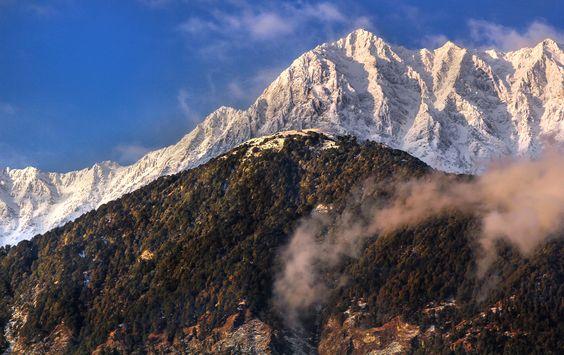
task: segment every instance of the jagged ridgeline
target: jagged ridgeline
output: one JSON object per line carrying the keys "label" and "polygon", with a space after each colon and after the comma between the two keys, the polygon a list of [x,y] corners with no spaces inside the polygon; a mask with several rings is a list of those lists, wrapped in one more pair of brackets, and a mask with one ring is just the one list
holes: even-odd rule
{"label": "jagged ridgeline", "polygon": [[[0,324],[5,331],[0,335],[1,347],[19,353],[157,353],[168,352],[201,353],[291,353],[301,349],[327,354],[344,353],[365,353],[371,351],[430,353],[454,351],[459,352],[556,353],[562,350],[563,264],[561,239],[551,240],[523,259],[510,245],[499,244],[499,257],[483,279],[476,279],[476,232],[480,227],[474,216],[453,211],[409,228],[368,238],[358,256],[345,258],[322,275],[333,286],[325,300],[303,313],[300,326],[290,329],[284,310],[274,306],[273,284],[282,267],[281,252],[302,220],[316,210],[335,215],[350,207],[355,196],[363,193],[364,182],[369,180],[377,200],[386,201],[396,181],[423,177],[434,172],[425,164],[402,151],[345,137],[329,137],[312,131],[281,134],[253,140],[197,168],[161,178],[70,223],[0,252]],[[347,276],[345,281],[331,281],[335,275]]]}
{"label": "jagged ridgeline", "polygon": [[143,186],[161,176],[173,174],[200,165],[250,139],[289,130],[315,128],[341,135],[349,135],[382,143],[407,152],[441,171],[472,174],[483,170],[483,163],[504,156],[537,157],[549,141],[557,145],[564,145],[564,109],[562,91],[564,84],[564,52],[556,42],[548,39],[532,47],[504,53],[493,50],[484,51],[462,48],[449,41],[439,48],[412,50],[389,44],[370,32],[360,29],[334,42],[320,45],[296,58],[264,91],[246,110],[222,107],[213,112],[175,144],[148,153],[132,165],[124,166],[107,161],[76,171],[61,173],[41,171],[32,167],[21,169],[0,168],[0,245],[13,244],[46,232]]}

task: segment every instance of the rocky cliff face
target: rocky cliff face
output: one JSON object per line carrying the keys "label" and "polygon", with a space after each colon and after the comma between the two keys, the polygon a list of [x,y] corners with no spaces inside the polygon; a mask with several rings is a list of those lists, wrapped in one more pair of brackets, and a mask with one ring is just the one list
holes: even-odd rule
{"label": "rocky cliff face", "polygon": [[462,48],[450,42],[437,49],[411,50],[389,44],[367,31],[358,30],[335,42],[321,45],[299,57],[245,110],[223,107],[214,112],[175,145],[149,153],[133,165],[124,167],[108,162],[97,164],[91,168],[63,174],[42,172],[33,168],[0,170],[0,244],[14,243],[50,229],[136,189],[163,175],[171,174],[200,164],[251,138],[293,129],[317,128],[330,133],[351,134],[363,139],[370,139],[406,151],[438,169],[450,172],[478,173],[487,161],[502,156],[536,156],[546,143],[561,144],[564,140],[564,53],[557,43],[548,39],[531,48],[524,48],[513,52],[479,51]]}

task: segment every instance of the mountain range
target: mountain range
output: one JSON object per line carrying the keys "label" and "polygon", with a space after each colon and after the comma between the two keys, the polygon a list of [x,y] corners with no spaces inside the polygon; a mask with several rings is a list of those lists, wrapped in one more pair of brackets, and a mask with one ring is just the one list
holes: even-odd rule
{"label": "mountain range", "polygon": [[247,110],[222,107],[212,113],[176,144],[149,153],[132,165],[122,166],[112,162],[103,162],[86,169],[65,173],[44,172],[32,167],[21,169],[0,168],[0,245],[13,244],[68,222],[87,212],[137,189],[164,175],[173,174],[199,165],[250,139],[282,131],[314,128],[327,133],[352,135],[360,139],[375,141],[407,152],[439,170],[457,173],[481,173],[488,161],[508,156],[536,157],[548,145],[561,145],[564,141],[564,53],[557,42],[547,39],[532,47],[504,53],[494,50],[472,50],[447,42],[441,48],[413,50],[389,44],[366,30],[357,30],[334,42],[321,45],[301,55],[271,83]]}

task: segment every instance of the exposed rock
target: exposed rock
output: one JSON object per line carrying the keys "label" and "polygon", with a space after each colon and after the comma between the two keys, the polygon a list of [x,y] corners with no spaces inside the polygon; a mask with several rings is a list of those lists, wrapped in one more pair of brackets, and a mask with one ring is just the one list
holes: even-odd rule
{"label": "exposed rock", "polygon": [[[252,315],[248,310],[243,310],[238,313],[231,315],[222,326],[214,329],[207,336],[203,335],[199,324],[184,329],[183,335],[176,337],[169,341],[165,333],[153,333],[148,336],[143,347],[145,352],[152,354],[172,353],[193,354],[272,354],[272,328]],[[120,338],[120,328],[110,333],[107,341],[96,349],[95,354],[102,354],[113,351],[126,354],[126,346]]]}
{"label": "exposed rock", "polygon": [[400,317],[397,317],[379,327],[370,327],[364,319],[364,315],[360,312],[353,312],[349,310],[346,314],[349,316],[341,323],[336,316],[330,317],[323,328],[318,348],[319,354],[391,354],[405,353],[411,348],[411,341],[420,334],[419,326],[403,322]]}
{"label": "exposed rock", "polygon": [[65,354],[72,339],[72,334],[68,327],[63,323],[56,326],[56,327],[48,336],[37,342],[31,343],[24,343],[23,338],[19,337],[15,342],[11,344],[11,347],[8,352],[14,354]]}

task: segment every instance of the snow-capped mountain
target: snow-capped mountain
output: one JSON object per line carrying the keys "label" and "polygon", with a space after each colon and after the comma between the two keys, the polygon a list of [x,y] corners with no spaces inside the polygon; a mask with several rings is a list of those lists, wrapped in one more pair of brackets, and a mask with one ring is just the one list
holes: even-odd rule
{"label": "snow-capped mountain", "polygon": [[33,168],[0,170],[0,244],[14,243],[50,229],[146,184],[160,176],[177,172],[200,164],[251,138],[288,130],[315,128],[338,134],[353,134],[362,139],[370,139],[407,151],[435,168],[451,172],[475,173],[480,171],[487,160],[506,155],[536,156],[547,142],[561,145],[564,141],[564,53],[557,43],[548,39],[532,47],[505,53],[493,50],[479,51],[462,48],[451,42],[433,50],[426,49],[412,50],[388,44],[370,32],[358,30],[335,42],[321,45],[297,58],[257,99],[246,111],[223,106],[212,113],[191,132],[174,145],[150,153],[128,167],[105,161],[87,169],[66,173],[46,173]]}

